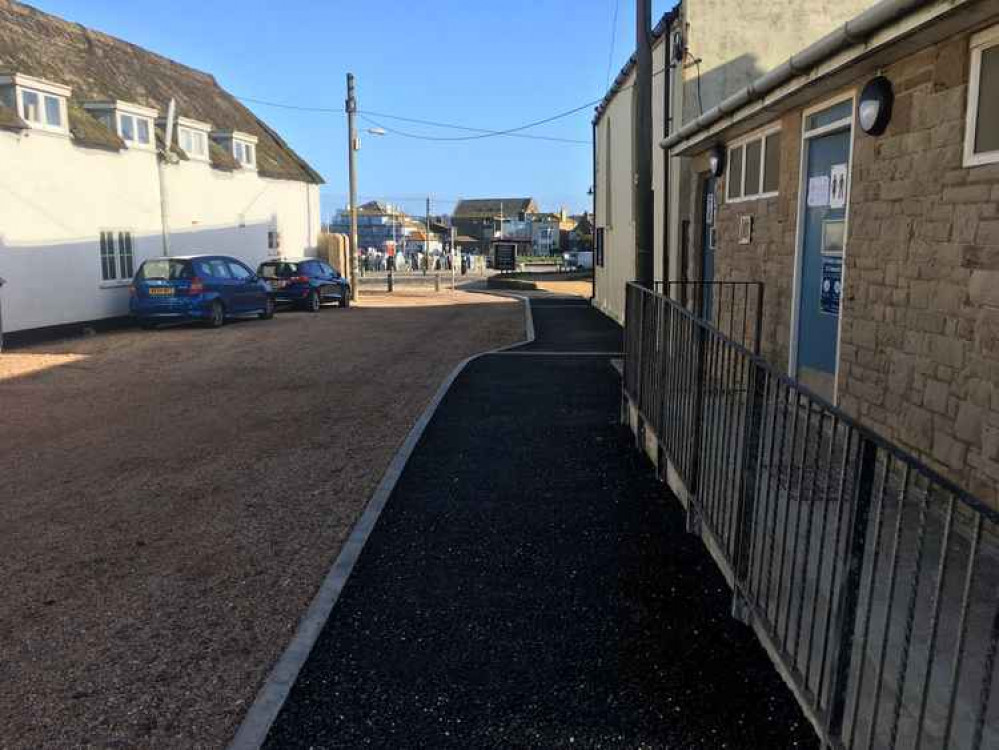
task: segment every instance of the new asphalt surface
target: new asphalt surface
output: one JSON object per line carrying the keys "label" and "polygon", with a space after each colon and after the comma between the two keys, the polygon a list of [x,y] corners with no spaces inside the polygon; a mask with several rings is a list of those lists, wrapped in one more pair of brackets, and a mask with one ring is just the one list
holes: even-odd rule
{"label": "new asphalt surface", "polygon": [[515,353],[477,358],[458,376],[421,438],[267,739],[266,748],[744,748],[751,749],[817,748],[814,734],[750,630],[729,617],[730,591],[698,539],[684,532],[684,517],[619,424],[620,382],[607,356],[548,355],[543,352],[618,352],[622,346],[620,329],[583,303],[543,296],[532,300],[537,341]]}

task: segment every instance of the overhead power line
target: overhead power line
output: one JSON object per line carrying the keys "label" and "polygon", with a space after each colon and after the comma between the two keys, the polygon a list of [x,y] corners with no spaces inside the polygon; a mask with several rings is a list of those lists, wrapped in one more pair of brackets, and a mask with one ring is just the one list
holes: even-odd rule
{"label": "overhead power line", "polygon": [[615,0],[613,19],[611,26],[611,37],[610,42],[605,84],[605,89],[609,87],[614,53],[616,44],[617,28],[618,15],[619,11],[620,0]]}
{"label": "overhead power line", "polygon": [[359,110],[359,114],[364,115],[438,127],[473,132],[491,134],[500,134],[519,138],[581,144],[589,144],[590,140],[585,140],[532,134],[517,132],[509,133],[481,128],[451,124],[414,118],[405,117],[383,113]]}

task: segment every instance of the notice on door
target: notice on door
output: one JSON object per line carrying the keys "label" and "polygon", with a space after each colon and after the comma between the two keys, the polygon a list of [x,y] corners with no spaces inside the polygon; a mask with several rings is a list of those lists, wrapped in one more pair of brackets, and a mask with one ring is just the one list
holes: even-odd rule
{"label": "notice on door", "polygon": [[808,182],[807,202],[807,206],[811,208],[818,207],[825,207],[829,206],[830,198],[830,178],[826,174],[821,176],[811,177]]}
{"label": "notice on door", "polygon": [[836,164],[831,166],[830,181],[830,196],[829,205],[831,209],[841,209],[846,206],[847,192],[847,164]]}
{"label": "notice on door", "polygon": [[842,281],[842,257],[822,257],[822,273],[820,299],[820,308],[822,313],[832,315],[839,315],[841,299]]}

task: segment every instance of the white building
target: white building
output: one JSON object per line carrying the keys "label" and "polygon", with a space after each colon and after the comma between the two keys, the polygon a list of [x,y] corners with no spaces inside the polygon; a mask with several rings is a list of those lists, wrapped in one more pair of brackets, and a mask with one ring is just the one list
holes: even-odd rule
{"label": "white building", "polygon": [[[278,135],[218,85],[213,77],[99,32],[88,30],[10,0],[0,0],[0,227],[0,276],[7,282],[0,293],[4,328],[7,332],[121,316],[128,313],[128,283],[141,261],[164,253],[165,239],[171,254],[214,252],[236,256],[252,266],[269,256],[314,254],[319,232],[319,176]],[[177,119],[169,158],[164,158],[165,117],[170,98],[175,99]],[[60,41],[59,55],[47,49],[53,38]]]}

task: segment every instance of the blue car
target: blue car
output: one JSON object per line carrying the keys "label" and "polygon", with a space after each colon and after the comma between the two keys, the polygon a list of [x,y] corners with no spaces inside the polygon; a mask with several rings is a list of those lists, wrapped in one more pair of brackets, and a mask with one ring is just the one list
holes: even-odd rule
{"label": "blue car", "polygon": [[263,262],[258,269],[258,275],[270,284],[272,298],[276,304],[291,304],[317,313],[324,302],[336,301],[341,307],[348,307],[350,302],[350,286],[347,280],[335,269],[322,260],[312,258],[291,260],[285,259]]}
{"label": "blue car", "polygon": [[199,255],[155,258],[145,261],[137,271],[130,288],[130,310],[144,328],[151,328],[162,322],[200,320],[213,327],[221,327],[227,318],[253,316],[268,319],[273,316],[274,303],[269,294],[268,284],[257,276],[251,269],[235,258],[217,255]]}

